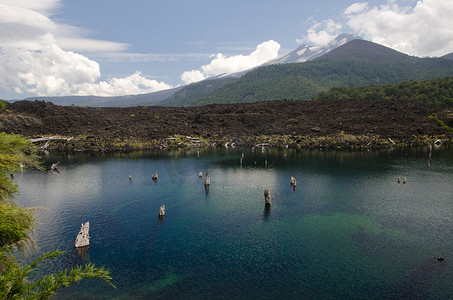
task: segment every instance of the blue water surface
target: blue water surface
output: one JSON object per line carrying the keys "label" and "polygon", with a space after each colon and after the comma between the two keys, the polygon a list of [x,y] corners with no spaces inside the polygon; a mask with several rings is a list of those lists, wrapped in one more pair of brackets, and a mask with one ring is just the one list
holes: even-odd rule
{"label": "blue water surface", "polygon": [[[83,281],[79,284],[59,290],[55,299],[394,299],[453,299],[453,267],[450,261],[453,257],[453,149],[442,146],[429,154],[429,149],[350,152],[345,151],[252,149],[204,149],[151,152],[75,154],[50,154],[43,157],[45,167],[60,160],[60,172],[43,172],[28,170],[15,176],[20,188],[16,201],[22,206],[39,206],[35,236],[37,247],[26,260],[55,249],[68,250],[68,254],[44,264],[36,276],[90,262],[110,270],[116,290],[100,279]],[[81,223],[90,221],[90,245],[88,249],[76,250],[73,245]],[[264,188],[271,190],[272,202],[270,207],[264,206]],[[209,168],[211,180],[209,191],[204,188],[204,177]],[[159,207],[165,203],[167,213],[163,219],[158,218]],[[291,175],[297,179],[297,186],[294,190],[290,185]],[[407,184],[397,183],[397,177],[407,177]],[[159,175],[157,182],[150,179],[155,170]],[[434,256],[441,256],[446,259],[440,263]]]}

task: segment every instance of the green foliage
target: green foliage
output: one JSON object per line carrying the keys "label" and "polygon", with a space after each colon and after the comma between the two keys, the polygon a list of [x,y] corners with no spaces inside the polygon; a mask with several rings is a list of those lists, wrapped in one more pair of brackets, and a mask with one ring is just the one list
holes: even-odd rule
{"label": "green foliage", "polygon": [[65,269],[56,274],[44,276],[33,282],[26,280],[38,267],[44,260],[55,258],[63,254],[64,252],[57,250],[52,252],[44,254],[30,264],[21,267],[16,261],[12,260],[7,266],[0,276],[0,299],[47,299],[56,293],[57,289],[64,287],[77,282],[83,279],[100,278],[104,280],[114,287],[111,282],[111,278],[108,271],[103,268],[95,268],[93,264],[89,264],[77,267],[70,270]]}
{"label": "green foliage", "polygon": [[434,115],[430,115],[429,117],[428,115],[428,118],[436,122],[440,127],[449,132],[453,132],[453,128],[444,123],[443,121],[439,119]]}
{"label": "green foliage", "polygon": [[[184,88],[170,98],[160,104],[164,105],[182,106],[201,105],[216,103],[234,103],[264,101],[281,99],[304,100],[310,100],[321,92],[326,91],[336,86],[352,86],[379,85],[411,80],[423,80],[441,77],[453,76],[453,61],[439,58],[420,58],[405,56],[383,62],[375,62],[359,59],[351,59],[339,61],[329,60],[319,60],[300,63],[273,65],[261,67],[248,72],[240,78],[225,78],[212,81],[203,81]],[[209,83],[212,90],[207,89]]]}
{"label": "green foliage", "polygon": [[30,238],[35,221],[32,210],[15,205],[12,200],[17,191],[17,187],[10,175],[24,167],[31,167],[40,168],[36,150],[30,141],[18,135],[0,133],[0,299],[46,299],[55,294],[57,289],[78,281],[91,278],[102,278],[113,286],[109,272],[102,268],[96,268],[90,264],[69,270],[64,270],[56,274],[52,274],[39,278],[35,282],[29,279],[30,274],[35,271],[41,262],[47,259],[57,257],[64,252],[58,251],[45,254],[30,264],[22,267],[18,263],[14,255],[14,249],[23,249],[30,244]]}
{"label": "green foliage", "polygon": [[34,223],[34,218],[33,214],[31,210],[22,208],[15,205],[11,203],[0,203],[0,220],[2,220],[0,223],[0,249],[7,249],[12,250],[13,247],[20,248],[24,246],[30,235],[32,227]]}
{"label": "green foliage", "polygon": [[0,99],[0,112],[4,110],[6,106],[6,105],[5,101],[4,101]]}
{"label": "green foliage", "polygon": [[314,97],[314,100],[329,99],[336,99],[340,100],[345,99],[367,99],[374,100],[379,99],[390,100],[417,100],[435,104],[446,104],[452,107],[453,103],[453,77],[445,77],[447,78],[442,78],[420,81],[414,81],[414,80],[391,84],[381,85],[376,85],[356,87],[335,87]]}
{"label": "green foliage", "polygon": [[237,80],[237,78],[233,78],[229,77],[229,78],[214,79],[210,80],[206,80],[199,82],[190,84],[184,87],[179,91],[174,94],[170,97],[158,104],[166,107],[167,106],[189,106],[193,105],[201,98],[208,95],[217,89],[228,84]]}
{"label": "green foliage", "polygon": [[35,148],[29,140],[25,139],[18,135],[12,134],[0,133],[0,201],[4,201],[14,196],[16,192],[16,186],[12,180],[10,180],[10,174],[18,171],[24,167],[32,167],[39,168],[39,163]]}

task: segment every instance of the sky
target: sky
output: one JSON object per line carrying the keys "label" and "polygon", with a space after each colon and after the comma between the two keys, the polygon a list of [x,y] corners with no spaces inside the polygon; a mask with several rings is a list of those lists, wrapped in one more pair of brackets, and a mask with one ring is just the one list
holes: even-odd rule
{"label": "sky", "polygon": [[441,56],[453,52],[453,0],[372,0],[365,2],[345,0],[282,0],[278,1],[256,0],[177,0],[124,0],[0,0],[0,100],[23,99],[28,97],[78,95],[116,96],[148,93],[180,86],[221,74],[239,72],[255,67],[295,49],[302,44],[314,46],[324,45],[341,33],[356,34],[366,39],[414,56]]}

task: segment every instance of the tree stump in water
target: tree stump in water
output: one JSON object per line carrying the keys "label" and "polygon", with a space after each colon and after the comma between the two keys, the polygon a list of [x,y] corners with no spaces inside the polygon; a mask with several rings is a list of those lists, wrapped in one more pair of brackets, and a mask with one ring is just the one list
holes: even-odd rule
{"label": "tree stump in water", "polygon": [[271,195],[269,190],[267,189],[265,189],[264,192],[265,203],[266,205],[270,205],[271,203]]}
{"label": "tree stump in water", "polygon": [[159,215],[158,213],[159,217],[161,217],[165,216],[165,205],[162,205],[159,210]]}
{"label": "tree stump in water", "polygon": [[90,241],[89,232],[89,222],[86,222],[84,225],[82,222],[80,230],[76,238],[74,246],[76,247],[76,248],[89,246],[89,239]]}
{"label": "tree stump in water", "polygon": [[204,182],[205,186],[211,185],[210,184],[210,169],[209,169],[206,174],[205,180],[205,184]]}

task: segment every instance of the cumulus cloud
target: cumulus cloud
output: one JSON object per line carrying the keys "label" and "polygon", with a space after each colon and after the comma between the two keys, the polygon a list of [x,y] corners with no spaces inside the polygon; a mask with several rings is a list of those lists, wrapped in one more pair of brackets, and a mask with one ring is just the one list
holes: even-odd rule
{"label": "cumulus cloud", "polygon": [[188,84],[204,80],[206,77],[201,70],[192,70],[191,71],[187,71],[182,74],[181,76],[181,80],[186,84]]}
{"label": "cumulus cloud", "polygon": [[421,56],[439,56],[453,51],[453,28],[451,21],[453,14],[453,2],[450,0],[427,0],[423,1],[417,1],[414,7],[408,7],[400,6],[394,1],[390,1],[385,4],[380,6],[368,7],[364,10],[355,12],[350,10],[346,16],[347,20],[347,25],[356,32],[371,40],[388,46],[409,54]]}
{"label": "cumulus cloud", "polygon": [[[343,26],[342,24],[338,23],[331,19],[329,19],[324,21],[316,23],[311,27],[307,30],[307,34],[305,40],[309,43],[313,45],[320,46],[324,46],[328,44],[337,36],[341,33]],[[300,42],[302,41],[297,41]]]}
{"label": "cumulus cloud", "polygon": [[371,41],[382,44],[408,54],[419,56],[441,56],[453,51],[453,27],[451,21],[453,14],[453,0],[430,0],[418,1],[411,6],[399,4],[404,1],[389,0],[382,5],[372,6],[365,2],[358,2],[351,5],[344,10],[343,17],[344,28],[338,26],[338,22],[327,20],[314,24],[307,32],[305,39],[318,45],[324,43],[327,39],[332,38],[339,33],[339,29],[347,29]]}
{"label": "cumulus cloud", "polygon": [[79,95],[90,95],[109,96],[150,92],[170,88],[167,84],[148,79],[139,72],[124,78],[113,78],[106,81],[98,82],[101,75],[99,63],[73,51],[75,50],[82,51],[86,50],[95,51],[120,51],[127,48],[127,44],[114,42],[89,39],[82,36],[83,30],[67,24],[58,24],[51,19],[52,14],[60,5],[60,1],[56,0],[0,0],[0,88],[18,93],[27,93],[42,96]]}
{"label": "cumulus cloud", "polygon": [[201,70],[197,70],[187,71],[182,74],[181,78],[186,84],[199,81],[209,77],[227,73],[227,74],[239,72],[261,65],[271,59],[278,57],[278,51],[281,45],[271,39],[258,45],[254,51],[248,55],[236,55],[227,57],[221,53],[214,56],[210,63],[201,67]]}
{"label": "cumulus cloud", "polygon": [[133,74],[127,77],[121,78],[112,78],[107,81],[103,81],[99,83],[92,83],[86,82],[76,86],[78,91],[77,95],[104,95],[108,96],[113,95],[127,95],[145,93],[157,91],[171,88],[171,86],[163,82],[159,82],[155,80],[148,79],[141,74],[142,73],[138,71]]}

